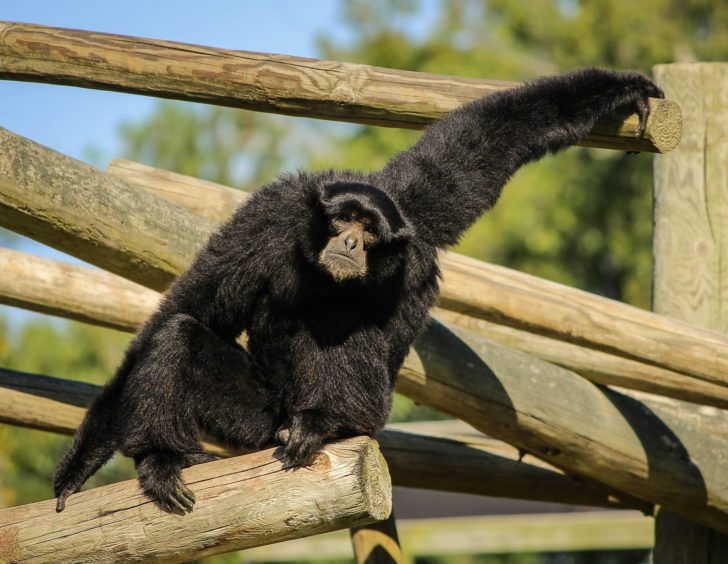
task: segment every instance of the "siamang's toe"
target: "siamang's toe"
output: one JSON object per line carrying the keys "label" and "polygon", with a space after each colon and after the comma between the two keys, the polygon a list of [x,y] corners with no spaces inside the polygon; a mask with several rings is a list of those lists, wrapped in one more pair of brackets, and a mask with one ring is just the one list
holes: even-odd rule
{"label": "siamang's toe", "polygon": [[285,427],[281,427],[276,431],[275,438],[276,442],[283,445],[287,444],[289,440],[290,436],[290,429]]}
{"label": "siamang's toe", "polygon": [[186,486],[181,476],[181,470],[187,462],[197,459],[201,460],[207,457],[202,453],[197,453],[191,459],[180,453],[150,453],[137,461],[137,470],[140,484],[145,494],[149,497],[161,508],[165,511],[182,515],[187,512],[191,512],[195,502],[195,497],[191,490]]}
{"label": "siamang's toe", "polygon": [[180,478],[175,478],[173,480],[157,484],[153,493],[147,492],[153,498],[159,507],[168,512],[182,515],[192,511],[195,501],[194,493],[188,488]]}
{"label": "siamang's toe", "polygon": [[290,433],[284,448],[284,454],[286,458],[290,463],[303,466],[307,466],[313,463],[316,452],[322,448],[324,443],[324,438],[317,434],[309,432],[305,433],[294,428]]}

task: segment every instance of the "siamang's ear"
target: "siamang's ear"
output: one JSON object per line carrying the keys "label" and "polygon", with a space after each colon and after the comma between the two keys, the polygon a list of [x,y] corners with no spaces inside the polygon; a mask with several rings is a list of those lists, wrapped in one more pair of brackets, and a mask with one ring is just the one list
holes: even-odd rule
{"label": "siamang's ear", "polygon": [[380,234],[385,242],[394,241],[405,241],[410,239],[415,235],[414,230],[396,202],[389,197],[384,191],[370,184],[351,182],[336,182],[321,186],[319,196],[322,205],[325,211],[332,214],[346,207],[355,207],[376,216]]}

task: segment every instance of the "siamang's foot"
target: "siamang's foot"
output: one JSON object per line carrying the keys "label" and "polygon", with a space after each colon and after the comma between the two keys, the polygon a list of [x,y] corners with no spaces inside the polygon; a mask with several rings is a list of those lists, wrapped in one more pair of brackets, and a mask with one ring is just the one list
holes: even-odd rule
{"label": "siamang's foot", "polygon": [[56,506],[56,512],[62,512],[65,508],[65,504],[68,497],[72,494],[77,492],[79,490],[67,486],[63,486],[56,489],[56,493],[55,493],[57,501]]}
{"label": "siamang's foot", "polygon": [[182,480],[181,471],[186,462],[185,455],[165,452],[156,452],[137,459],[136,466],[139,479],[143,491],[162,509],[168,512],[182,515],[192,511],[195,500],[195,496]]}
{"label": "siamang's foot", "polygon": [[322,416],[315,412],[303,412],[295,415],[291,420],[288,428],[280,428],[276,434],[276,438],[284,444],[284,455],[290,463],[305,466],[312,464],[314,460],[314,455],[323,447],[327,434],[321,423]]}

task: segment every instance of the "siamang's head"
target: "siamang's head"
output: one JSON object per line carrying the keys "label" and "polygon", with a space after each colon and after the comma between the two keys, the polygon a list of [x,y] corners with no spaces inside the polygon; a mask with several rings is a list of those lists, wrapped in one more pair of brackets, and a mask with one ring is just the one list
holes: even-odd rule
{"label": "siamang's head", "polygon": [[403,250],[412,235],[412,230],[396,204],[385,192],[371,185],[349,182],[338,182],[324,186],[319,196],[328,230],[328,239],[318,255],[318,264],[338,282],[390,275],[397,257],[403,255]]}

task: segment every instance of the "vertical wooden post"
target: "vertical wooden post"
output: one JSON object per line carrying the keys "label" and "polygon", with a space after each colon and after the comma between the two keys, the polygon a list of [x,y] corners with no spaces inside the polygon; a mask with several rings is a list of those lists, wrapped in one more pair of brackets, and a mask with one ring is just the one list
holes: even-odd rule
{"label": "vertical wooden post", "polygon": [[350,529],[350,535],[356,564],[401,564],[405,562],[399,542],[393,510],[389,517],[385,520]]}
{"label": "vertical wooden post", "polygon": [[[667,96],[682,105],[683,131],[681,144],[672,152],[656,158],[654,168],[654,249],[653,308],[655,312],[728,333],[728,62],[660,65],[654,69],[657,82],[664,88]],[[715,564],[728,562],[728,536],[691,522],[676,514],[660,510],[656,518],[654,564]]]}

